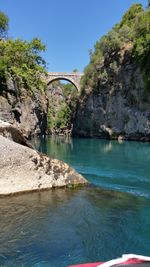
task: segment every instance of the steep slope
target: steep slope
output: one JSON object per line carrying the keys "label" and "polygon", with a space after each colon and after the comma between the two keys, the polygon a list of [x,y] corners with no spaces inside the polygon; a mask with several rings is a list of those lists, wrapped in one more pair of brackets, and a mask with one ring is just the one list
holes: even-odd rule
{"label": "steep slope", "polygon": [[30,94],[26,89],[22,87],[18,87],[13,80],[9,80],[6,85],[5,90],[0,91],[0,118],[1,120],[10,122],[17,125],[24,131],[25,135],[29,137],[29,136],[37,134],[42,134],[42,135],[46,133],[47,125],[47,107],[48,103],[47,101],[47,97],[45,93],[38,92],[38,91],[33,93],[35,94]]}
{"label": "steep slope", "polygon": [[[46,73],[46,64],[41,56],[41,52],[45,51],[45,47],[39,39],[35,38],[31,41],[25,41],[18,39],[6,38],[2,29],[1,20],[2,22],[1,16],[5,17],[5,15],[0,12],[0,119],[6,121],[16,124],[22,128],[27,136],[35,134],[45,134],[47,126],[47,116],[48,104],[46,92],[46,84],[42,78]],[[8,23],[8,18],[7,18],[6,22]]]}
{"label": "steep slope", "polygon": [[150,140],[150,81],[149,77],[150,71],[149,57],[150,53],[150,9],[144,11],[141,5],[136,4],[132,6],[127,13],[123,16],[122,21],[113,28],[107,35],[103,37],[96,43],[94,51],[91,55],[91,59],[89,64],[85,70],[84,76],[82,80],[82,94],[78,106],[72,134],[82,136],[94,136],[102,138],[108,138],[112,139],[121,138],[137,140]]}

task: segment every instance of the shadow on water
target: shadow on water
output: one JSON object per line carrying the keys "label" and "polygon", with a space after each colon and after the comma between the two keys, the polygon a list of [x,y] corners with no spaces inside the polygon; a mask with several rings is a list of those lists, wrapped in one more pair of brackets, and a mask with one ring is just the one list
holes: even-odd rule
{"label": "shadow on water", "polygon": [[0,207],[0,227],[1,231],[0,238],[0,266],[13,266],[17,267],[21,266],[48,267],[65,267],[68,265],[82,262],[104,260],[119,256],[123,253],[141,253],[148,254],[150,249],[149,241],[150,237],[149,226],[150,228],[150,221],[149,200],[141,197],[137,197],[126,193],[116,192],[112,190],[104,190],[97,187],[90,186],[82,189],[61,189],[38,193],[33,193],[0,199],[1,202]]}

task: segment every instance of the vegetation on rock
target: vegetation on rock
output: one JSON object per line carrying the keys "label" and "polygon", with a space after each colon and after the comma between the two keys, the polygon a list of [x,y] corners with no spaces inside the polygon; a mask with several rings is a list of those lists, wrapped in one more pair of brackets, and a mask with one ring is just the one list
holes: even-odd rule
{"label": "vegetation on rock", "polygon": [[5,121],[19,124],[20,126],[28,137],[35,134],[45,134],[47,125],[47,99],[46,90],[47,86],[43,78],[46,74],[46,64],[41,55],[41,52],[45,51],[45,44],[44,46],[39,38],[35,38],[31,41],[16,39],[9,38],[7,34],[9,24],[9,20],[7,16],[2,12],[0,12],[0,118]]}
{"label": "vegetation on rock", "polygon": [[134,4],[125,14],[119,24],[115,25],[113,29],[106,35],[101,38],[95,45],[94,50],[90,54],[90,64],[86,67],[84,72],[85,74],[82,79],[82,90],[89,88],[96,89],[100,83],[102,85],[107,82],[110,77],[110,71],[118,71],[117,63],[114,59],[114,56],[126,45],[130,44],[130,48],[132,48],[131,56],[135,62],[139,65],[142,71],[145,82],[145,88],[150,87],[150,66],[149,62],[150,50],[150,9],[144,10],[141,4]]}
{"label": "vegetation on rock", "polygon": [[19,87],[23,87],[28,90],[32,92],[35,90],[45,90],[45,85],[41,78],[42,74],[46,72],[46,64],[40,54],[41,52],[45,51],[45,44],[44,46],[39,38],[35,38],[30,42],[18,39],[14,40],[9,38],[7,39],[5,38],[7,33],[8,27],[8,17],[2,12],[0,12],[0,38],[1,36],[0,43],[0,82],[4,84],[8,77],[11,77],[13,81],[15,81]]}
{"label": "vegetation on rock", "polygon": [[77,100],[77,92],[75,86],[70,83],[65,84],[60,81],[54,81],[50,86],[48,92],[49,103],[48,120],[48,129],[49,133],[64,134],[64,133],[69,134],[71,129],[72,120],[75,112]]}
{"label": "vegetation on rock", "polygon": [[82,95],[78,103],[78,107],[73,126],[73,135],[114,139],[120,139],[148,141],[150,140],[150,128],[149,124],[150,114],[150,66],[149,62],[150,54],[150,10],[149,6],[145,11],[141,4],[134,4],[125,14],[122,19],[108,34],[104,36],[96,43],[93,51],[90,51],[90,64],[86,67],[82,81]]}

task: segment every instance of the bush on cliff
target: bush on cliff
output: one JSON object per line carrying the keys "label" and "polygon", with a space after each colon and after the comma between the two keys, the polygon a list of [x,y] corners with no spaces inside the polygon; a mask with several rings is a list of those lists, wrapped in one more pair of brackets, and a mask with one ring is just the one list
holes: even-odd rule
{"label": "bush on cliff", "polygon": [[135,37],[133,55],[134,53],[135,58],[140,64],[143,71],[146,88],[150,88],[150,65],[149,61],[150,57],[150,9],[149,9],[144,12],[138,17],[138,20],[135,25]]}
{"label": "bush on cliff", "polygon": [[84,94],[84,88],[91,88],[95,90],[99,84],[103,85],[104,79],[106,83],[110,77],[110,66],[114,61],[115,55],[119,52],[122,47],[131,42],[133,48],[132,53],[133,58],[141,68],[145,82],[146,88],[150,87],[150,66],[149,62],[150,50],[150,9],[144,10],[141,4],[134,4],[125,14],[122,19],[121,22],[114,26],[114,28],[106,35],[101,38],[96,44],[93,51],[90,55],[90,61],[89,65],[85,68],[84,75],[82,79],[82,90]]}
{"label": "bush on cliff", "polygon": [[[19,85],[19,88],[23,87],[31,92],[37,89],[40,90],[45,90],[45,85],[41,78],[42,74],[46,72],[45,68],[46,64],[40,54],[41,52],[45,51],[45,44],[44,46],[39,38],[35,38],[30,42],[18,39],[15,40],[11,39],[7,39],[1,38],[0,41],[0,81],[1,83],[6,81],[9,76]],[[7,16],[0,12],[0,37],[4,36],[4,33],[6,33],[8,26],[8,20]]]}

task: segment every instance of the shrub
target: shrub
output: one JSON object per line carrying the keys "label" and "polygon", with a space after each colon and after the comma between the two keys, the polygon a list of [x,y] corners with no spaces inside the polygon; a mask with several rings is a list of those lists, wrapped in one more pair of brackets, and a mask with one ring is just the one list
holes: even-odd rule
{"label": "shrub", "polygon": [[[81,81],[82,87],[82,91],[84,94],[85,88],[90,88],[94,90],[97,85],[106,83],[106,81],[111,77],[112,70],[117,71],[117,66],[112,63],[116,61],[115,56],[123,46],[127,43],[132,43],[133,50],[131,55],[133,58],[141,68],[145,82],[146,88],[150,87],[150,66],[149,62],[150,54],[150,9],[144,10],[141,4],[134,4],[125,14],[122,19],[121,22],[114,26],[114,27],[108,34],[104,36],[96,43],[94,48],[94,52],[90,53],[90,61],[89,65],[85,68],[83,77]],[[108,72],[109,65],[111,72]]]}
{"label": "shrub", "polygon": [[18,39],[16,40],[8,39],[7,41],[1,40],[0,43],[0,76],[6,79],[9,73],[13,79],[14,80],[20,85],[22,85],[27,89],[32,92],[37,89],[43,90],[45,85],[44,84],[44,83],[41,79],[41,75],[46,72],[45,69],[45,62],[40,55],[40,52],[45,51],[45,47],[41,42],[39,39],[35,38],[31,42],[23,41]]}
{"label": "shrub", "polygon": [[55,123],[54,124],[56,128],[62,128],[60,129],[66,128],[68,127],[70,123],[71,111],[70,107],[66,104],[65,103],[59,111],[58,110],[57,116],[55,120]]}

